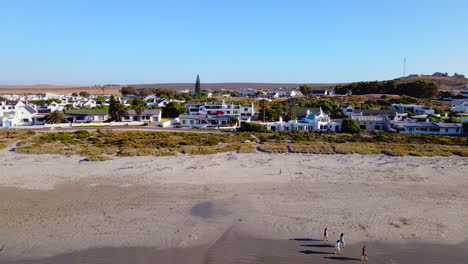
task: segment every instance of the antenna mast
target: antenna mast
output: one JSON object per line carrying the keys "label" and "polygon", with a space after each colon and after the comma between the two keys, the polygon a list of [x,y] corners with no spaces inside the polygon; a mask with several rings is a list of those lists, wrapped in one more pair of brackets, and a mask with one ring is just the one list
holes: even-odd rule
{"label": "antenna mast", "polygon": [[404,57],[403,70],[403,77],[406,77],[406,57]]}

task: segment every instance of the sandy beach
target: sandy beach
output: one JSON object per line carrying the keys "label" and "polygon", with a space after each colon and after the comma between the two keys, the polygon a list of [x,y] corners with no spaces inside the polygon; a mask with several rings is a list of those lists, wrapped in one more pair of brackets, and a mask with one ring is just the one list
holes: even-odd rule
{"label": "sandy beach", "polygon": [[[268,263],[359,263],[360,248],[364,242],[368,246],[372,263],[442,263],[458,263],[468,257],[466,240],[468,236],[468,159],[461,157],[393,157],[382,155],[322,155],[253,153],[249,154],[225,153],[212,155],[165,157],[125,157],[103,162],[87,162],[78,156],[38,155],[23,155],[5,150],[0,153],[0,245],[5,243],[0,255],[0,263]],[[331,253],[334,249],[320,240],[324,227],[329,228],[330,240],[336,240],[341,232],[345,233],[348,246],[340,259]]]}

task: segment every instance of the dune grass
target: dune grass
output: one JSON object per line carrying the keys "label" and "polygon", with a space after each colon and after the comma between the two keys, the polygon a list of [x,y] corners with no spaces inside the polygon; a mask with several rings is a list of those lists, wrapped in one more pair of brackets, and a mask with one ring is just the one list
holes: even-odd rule
{"label": "dune grass", "polygon": [[0,138],[0,147],[5,146],[13,142],[20,141],[16,152],[30,154],[53,154],[80,155],[88,157],[109,156],[147,156],[151,155],[160,156],[172,156],[180,154],[203,155],[234,151],[241,153],[254,153],[258,150],[270,153],[289,153],[336,154],[383,154],[395,156],[448,156],[453,155],[468,156],[468,138],[461,136],[405,135],[381,133],[351,134],[343,134],[308,132],[250,133],[193,133],[171,132],[122,131],[102,129],[92,132],[82,130],[74,132],[48,132],[36,135],[26,131],[1,131]]}

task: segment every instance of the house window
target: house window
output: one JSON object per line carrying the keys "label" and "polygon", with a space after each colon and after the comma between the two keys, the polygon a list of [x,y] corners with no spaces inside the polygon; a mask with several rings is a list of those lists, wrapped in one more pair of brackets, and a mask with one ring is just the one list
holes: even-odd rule
{"label": "house window", "polygon": [[30,120],[26,119],[23,119],[23,122],[28,122]]}
{"label": "house window", "polygon": [[361,125],[360,128],[360,129],[364,129],[365,131],[366,127],[365,125]]}
{"label": "house window", "polygon": [[190,124],[194,124],[194,120],[190,120]]}
{"label": "house window", "polygon": [[186,124],[186,120],[182,120],[182,124]]}
{"label": "house window", "polygon": [[375,130],[380,130],[381,128],[381,126],[379,125],[375,125]]}
{"label": "house window", "polygon": [[248,108],[244,108],[244,111],[248,111]]}
{"label": "house window", "polygon": [[446,127],[445,132],[448,132],[448,128],[447,129]]}

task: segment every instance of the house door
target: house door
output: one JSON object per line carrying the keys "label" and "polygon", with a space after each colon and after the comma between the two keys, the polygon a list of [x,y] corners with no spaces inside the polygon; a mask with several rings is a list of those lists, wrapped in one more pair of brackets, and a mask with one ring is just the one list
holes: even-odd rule
{"label": "house door", "polygon": [[6,121],[5,123],[5,127],[11,127],[11,121]]}

